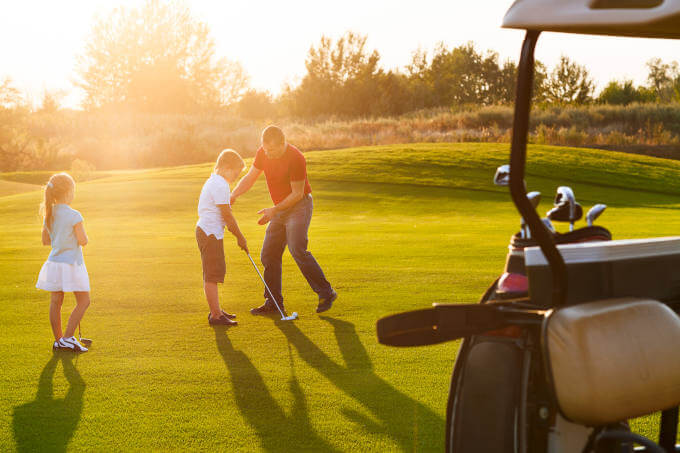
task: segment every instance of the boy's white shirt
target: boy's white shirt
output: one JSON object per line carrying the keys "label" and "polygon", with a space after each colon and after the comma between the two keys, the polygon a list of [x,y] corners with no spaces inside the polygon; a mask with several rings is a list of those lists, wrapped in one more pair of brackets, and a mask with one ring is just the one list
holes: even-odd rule
{"label": "boy's white shirt", "polygon": [[196,225],[201,228],[206,235],[213,235],[218,239],[223,239],[225,224],[222,214],[218,205],[230,205],[230,188],[228,182],[221,176],[213,173],[204,184],[199,198],[198,209],[199,220]]}

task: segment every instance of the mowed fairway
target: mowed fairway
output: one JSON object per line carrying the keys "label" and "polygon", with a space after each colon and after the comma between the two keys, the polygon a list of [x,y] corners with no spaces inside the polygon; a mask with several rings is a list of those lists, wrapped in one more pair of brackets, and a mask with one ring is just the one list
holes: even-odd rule
{"label": "mowed fairway", "polygon": [[[491,184],[495,168],[508,160],[508,144],[421,144],[307,153],[315,210],[310,232],[310,248],[340,295],[332,310],[321,316],[314,313],[317,301],[287,251],[284,255],[284,292],[287,310],[299,312],[300,319],[291,323],[249,315],[248,310],[262,302],[262,285],[250,263],[226,233],[227,279],[219,291],[224,309],[237,313],[240,326],[229,330],[209,328],[202,289],[200,260],[194,237],[198,193],[211,171],[211,164],[117,174],[78,185],[73,207],[83,213],[90,241],[84,252],[91,281],[93,302],[83,321],[83,335],[95,339],[91,351],[72,360],[68,354],[53,355],[48,317],[49,295],[33,287],[49,248],[40,246],[39,191],[0,194],[0,356],[0,451],[175,451],[198,450],[241,451],[442,451],[448,382],[459,343],[412,349],[384,348],[376,342],[375,321],[386,314],[429,306],[433,302],[473,303],[503,268],[508,240],[520,223],[506,189]],[[548,211],[557,185],[570,185],[585,209],[600,201],[610,206],[597,223],[608,226],[616,239],[680,235],[680,164],[676,162],[618,153],[550,147],[529,147],[528,188],[544,192],[539,212]],[[258,210],[270,205],[263,177],[233,208],[255,259],[259,254],[265,228],[256,224]],[[657,429],[650,418],[634,422],[636,430],[655,438]],[[64,322],[74,303],[70,294],[64,304]]]}

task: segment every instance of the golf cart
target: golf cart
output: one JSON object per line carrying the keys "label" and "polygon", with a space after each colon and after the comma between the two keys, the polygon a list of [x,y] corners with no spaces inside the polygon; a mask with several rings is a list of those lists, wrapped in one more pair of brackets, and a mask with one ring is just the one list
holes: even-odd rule
{"label": "golf cart", "polygon": [[[508,293],[499,290],[498,280],[489,287],[478,304],[437,304],[433,307],[389,316],[377,321],[378,340],[383,344],[406,347],[434,344],[463,338],[453,371],[446,420],[446,452],[680,452],[680,445],[676,445],[680,396],[680,244],[680,237],[636,240],[614,240],[602,231],[598,240],[566,240],[550,229],[540,218],[526,192],[524,178],[529,117],[534,70],[534,49],[541,31],[638,37],[680,39],[680,0],[516,0],[506,15],[502,26],[526,30],[519,66],[509,174],[510,195],[530,233],[514,239],[521,240],[521,271],[526,276],[527,290]],[[626,420],[661,411],[658,444],[631,432]],[[575,229],[571,237],[584,237]]]}

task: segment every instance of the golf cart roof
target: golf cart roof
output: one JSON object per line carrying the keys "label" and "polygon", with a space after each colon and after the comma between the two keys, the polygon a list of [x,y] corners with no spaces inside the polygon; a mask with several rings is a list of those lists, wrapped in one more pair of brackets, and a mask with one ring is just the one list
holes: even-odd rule
{"label": "golf cart roof", "polygon": [[505,28],[515,28],[529,30],[639,37],[680,39],[680,0],[516,0],[504,17],[502,25]]}

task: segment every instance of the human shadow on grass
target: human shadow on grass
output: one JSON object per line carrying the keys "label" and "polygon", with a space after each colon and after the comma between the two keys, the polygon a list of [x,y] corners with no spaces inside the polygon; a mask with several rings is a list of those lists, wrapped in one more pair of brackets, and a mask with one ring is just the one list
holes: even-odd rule
{"label": "human shadow on grass", "polygon": [[403,393],[375,374],[368,354],[358,336],[353,323],[325,316],[320,318],[332,325],[345,365],[340,365],[331,359],[292,322],[276,324],[306,363],[317,370],[339,389],[356,400],[369,411],[377,421],[351,409],[343,409],[343,413],[347,418],[364,427],[366,431],[385,434],[394,440],[403,451],[414,451],[443,442],[444,436],[444,424],[443,419],[426,406]]}
{"label": "human shadow on grass", "polygon": [[318,435],[311,424],[305,398],[294,371],[291,358],[291,376],[289,382],[289,389],[294,401],[292,409],[287,414],[281,407],[269,391],[262,377],[251,361],[242,351],[234,349],[226,333],[228,329],[214,326],[217,347],[230,374],[235,401],[242,415],[256,432],[260,440],[260,446],[263,450],[272,452],[298,450],[333,452],[339,451]]}
{"label": "human shadow on grass", "polygon": [[[13,417],[13,430],[18,452],[33,452],[40,451],[65,452],[80,420],[83,406],[83,397],[86,385],[81,376],[72,362],[73,352],[55,352],[43,369],[40,376],[35,400],[14,408]],[[70,386],[64,398],[54,398],[53,389],[53,380],[57,365],[61,361],[64,374]]]}

